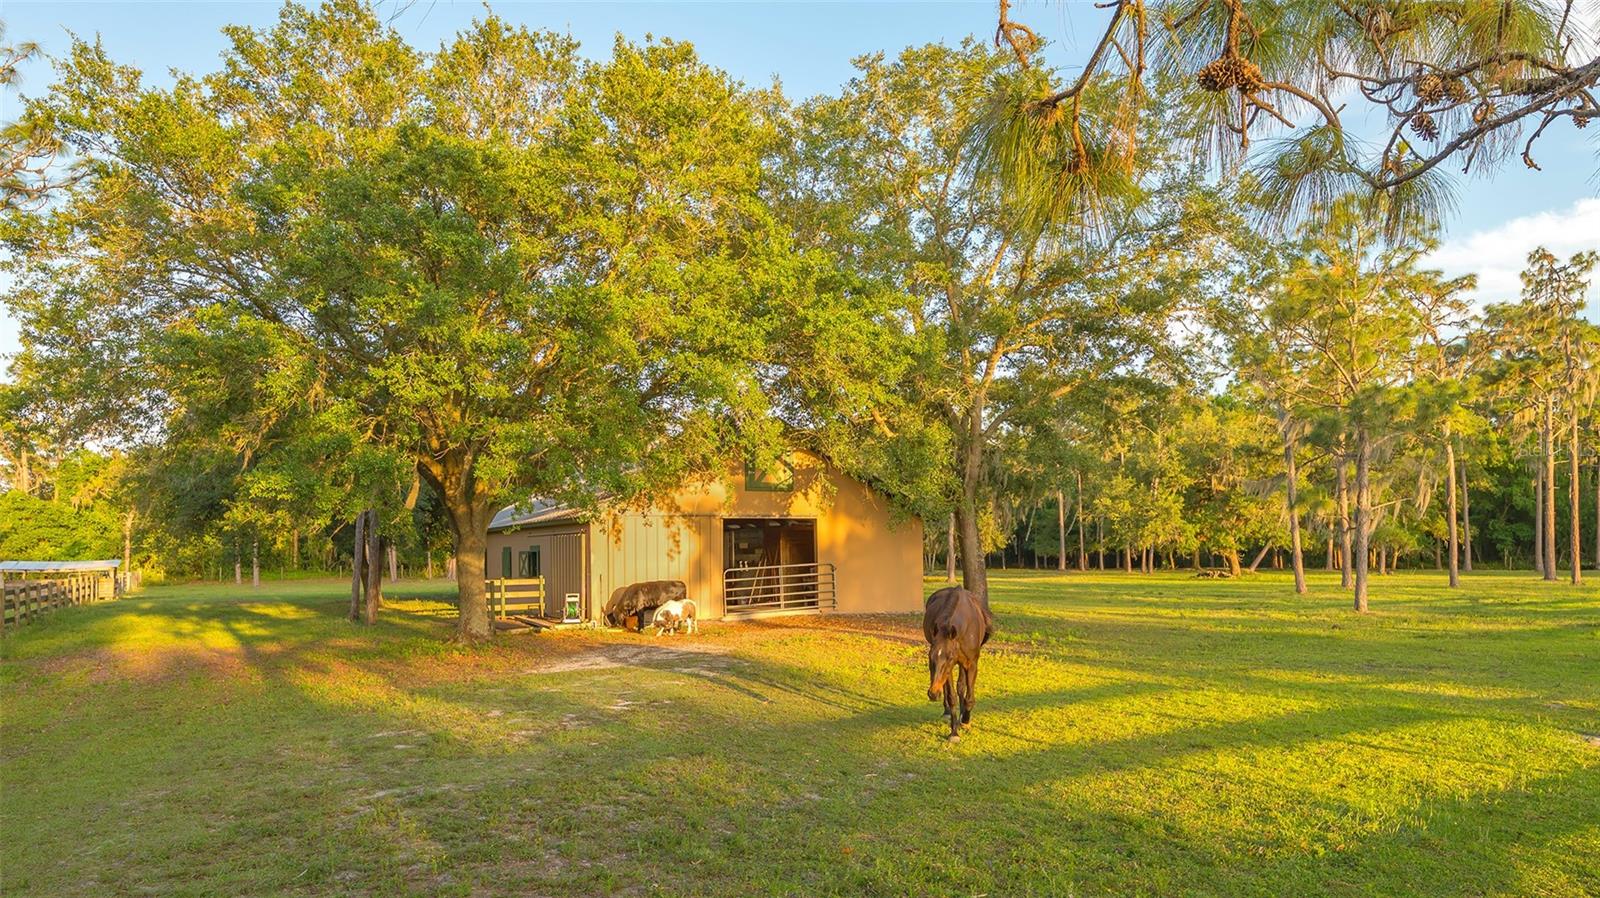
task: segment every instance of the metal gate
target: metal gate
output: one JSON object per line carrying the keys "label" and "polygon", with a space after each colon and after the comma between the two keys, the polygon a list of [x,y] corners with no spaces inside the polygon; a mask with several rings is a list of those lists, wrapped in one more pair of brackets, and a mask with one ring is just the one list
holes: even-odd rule
{"label": "metal gate", "polygon": [[834,609],[835,605],[836,583],[835,567],[831,562],[729,568],[724,571],[724,599],[726,619],[785,612],[811,612]]}

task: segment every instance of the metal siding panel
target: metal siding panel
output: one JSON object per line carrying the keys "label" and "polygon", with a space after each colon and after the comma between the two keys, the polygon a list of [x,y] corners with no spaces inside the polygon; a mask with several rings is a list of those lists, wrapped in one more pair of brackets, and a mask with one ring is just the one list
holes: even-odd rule
{"label": "metal siding panel", "polygon": [[577,593],[581,600],[583,592],[583,571],[582,538],[581,533],[555,534],[550,539],[550,554],[553,562],[546,578],[546,600],[545,607],[546,617],[560,617],[564,612],[564,601],[567,593]]}

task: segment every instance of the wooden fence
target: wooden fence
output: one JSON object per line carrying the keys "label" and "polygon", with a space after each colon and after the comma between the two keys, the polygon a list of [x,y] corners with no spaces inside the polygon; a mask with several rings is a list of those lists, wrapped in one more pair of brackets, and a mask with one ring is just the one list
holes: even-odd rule
{"label": "wooden fence", "polygon": [[486,579],[486,597],[491,616],[497,618],[520,615],[543,616],[544,596],[544,578],[525,578],[521,579]]}
{"label": "wooden fence", "polygon": [[112,578],[96,573],[52,578],[30,579],[0,578],[0,596],[4,596],[0,608],[0,631],[31,621],[41,613],[59,608],[115,598],[120,585]]}

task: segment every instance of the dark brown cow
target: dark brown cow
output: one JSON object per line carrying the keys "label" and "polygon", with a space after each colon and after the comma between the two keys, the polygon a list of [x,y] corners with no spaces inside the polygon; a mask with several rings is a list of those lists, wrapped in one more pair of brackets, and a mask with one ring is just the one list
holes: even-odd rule
{"label": "dark brown cow", "polygon": [[[938,701],[942,691],[945,713],[950,719],[950,739],[959,739],[961,726],[970,722],[980,651],[992,635],[993,619],[986,600],[962,588],[949,586],[933,593],[925,604],[924,635],[929,644],[930,685],[927,693],[930,701]],[[959,683],[954,682],[955,668],[959,668]],[[959,717],[955,705],[957,695],[960,703]]]}
{"label": "dark brown cow", "polygon": [[658,580],[641,582],[618,588],[612,594],[603,611],[607,624],[622,627],[629,616],[638,615],[641,631],[649,619],[648,612],[669,601],[685,599],[687,594],[686,585],[681,581]]}

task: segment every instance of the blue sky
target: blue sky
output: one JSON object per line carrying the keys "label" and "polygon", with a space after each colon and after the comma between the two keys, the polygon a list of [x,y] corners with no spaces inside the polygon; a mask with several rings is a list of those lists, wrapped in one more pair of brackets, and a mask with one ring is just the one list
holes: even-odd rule
{"label": "blue sky", "polygon": [[[852,75],[851,60],[858,55],[936,41],[957,42],[969,34],[992,36],[996,6],[988,0],[943,2],[496,2],[491,7],[511,21],[571,33],[591,56],[608,55],[614,35],[670,37],[693,42],[704,59],[748,83],[765,85],[777,77],[792,98],[834,90]],[[1517,271],[1528,250],[1542,242],[1560,254],[1600,246],[1600,202],[1595,173],[1600,167],[1593,135],[1554,125],[1535,149],[1544,172],[1528,171],[1515,159],[1491,180],[1462,183],[1458,211],[1448,224],[1436,263],[1451,273],[1480,272],[1482,299],[1514,299]],[[0,11],[10,41],[36,41],[49,54],[63,51],[70,31],[86,38],[99,33],[113,58],[140,66],[152,82],[164,83],[171,68],[200,73],[214,69],[225,41],[219,30],[226,24],[267,25],[277,18],[278,2],[94,2],[2,0]],[[1017,3],[1015,15],[1053,43],[1052,59],[1069,69],[1098,37],[1104,14],[1089,0]],[[483,13],[483,3],[419,0],[408,5],[387,0],[380,7],[412,44],[429,49]],[[43,63],[25,70],[21,93],[44,91],[51,75]],[[15,324],[0,305],[0,355],[16,350]],[[0,118],[11,118],[18,95],[0,93]],[[1600,22],[1600,3],[1588,0],[1590,21]]]}

